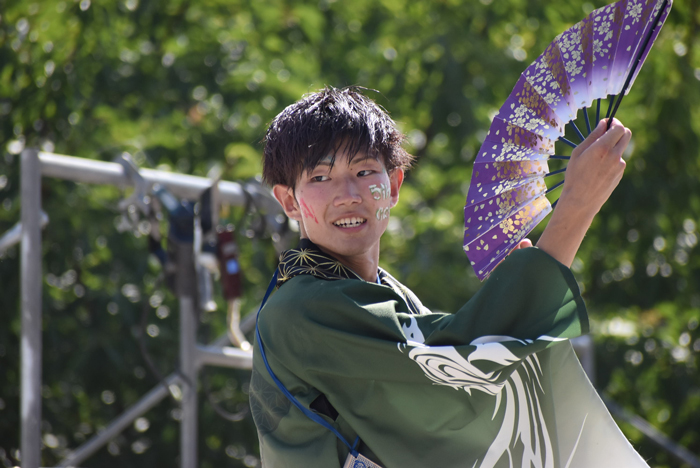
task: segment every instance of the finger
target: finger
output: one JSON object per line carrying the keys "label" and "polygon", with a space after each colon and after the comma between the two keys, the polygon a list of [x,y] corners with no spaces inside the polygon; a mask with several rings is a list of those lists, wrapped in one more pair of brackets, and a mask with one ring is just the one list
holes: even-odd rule
{"label": "finger", "polygon": [[575,158],[581,154],[606,133],[607,119],[602,119],[593,131],[589,134],[587,138],[576,147],[572,152],[571,158]]}
{"label": "finger", "polygon": [[533,246],[532,242],[531,240],[526,238],[520,241],[516,248],[519,249],[528,248]]}
{"label": "finger", "polygon": [[[525,248],[532,247],[533,245],[531,240],[526,238],[517,243],[510,251],[509,254],[517,250]],[[500,266],[500,264],[503,260],[502,259],[499,263]]]}
{"label": "finger", "polygon": [[613,151],[617,152],[621,155],[623,154],[628,145],[631,140],[632,133],[630,129],[625,128],[625,132],[623,136],[617,143],[613,148]]}
{"label": "finger", "polygon": [[607,140],[611,140],[617,142],[624,134],[627,129],[618,119],[613,119],[611,127],[605,133],[601,138]]}
{"label": "finger", "polygon": [[621,139],[625,136],[627,130],[620,122],[615,119],[612,125],[608,131],[589,146],[600,146],[604,148],[609,151],[619,143]]}

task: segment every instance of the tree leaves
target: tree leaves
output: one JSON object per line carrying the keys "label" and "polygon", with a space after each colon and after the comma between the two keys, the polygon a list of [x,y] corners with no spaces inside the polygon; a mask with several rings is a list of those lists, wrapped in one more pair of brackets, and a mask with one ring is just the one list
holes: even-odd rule
{"label": "tree leaves", "polygon": [[[583,18],[592,5],[579,1],[545,4],[512,0],[387,1],[277,0],[272,2],[107,0],[100,1],[5,2],[0,12],[0,127],[3,154],[0,169],[8,182],[0,189],[0,232],[19,220],[18,147],[41,147],[47,151],[105,160],[128,150],[141,166],[205,175],[218,164],[225,180],[245,180],[259,174],[260,143],[267,123],[284,107],[323,85],[358,85],[379,91],[368,93],[390,112],[409,136],[407,147],[418,156],[382,244],[383,264],[412,288],[426,305],[436,310],[455,310],[480,287],[461,251],[462,211],[473,160],[492,118],[524,69],[559,32]],[[599,326],[599,384],[623,404],[653,422],[696,453],[700,448],[700,431],[689,417],[697,404],[697,318],[700,297],[693,286],[700,281],[700,261],[696,256],[700,203],[695,188],[700,166],[698,150],[700,78],[697,2],[677,3],[619,115],[635,134],[626,176],[594,224],[579,253],[576,270],[594,321],[604,324],[618,316],[639,324],[635,340]],[[44,464],[52,464],[154,384],[135,346],[144,307],[148,324],[158,325],[159,335],[147,338],[148,348],[164,373],[176,368],[176,300],[158,281],[159,267],[147,261],[146,238],[114,229],[121,190],[43,179],[43,205],[52,220],[44,233],[45,433],[54,435],[45,449]],[[0,328],[0,399],[0,446],[11,460],[18,445],[18,247],[0,256],[2,324]],[[151,426],[143,433],[131,429],[89,461],[96,466],[172,466],[177,448],[171,403],[164,403],[147,414]],[[200,465],[241,465],[256,453],[256,436],[250,421],[237,425],[217,420],[205,405],[200,420]],[[238,226],[246,284],[245,311],[258,300],[277,257],[269,242],[245,238],[249,226]],[[226,390],[232,409],[245,401],[246,373],[211,372],[214,385]],[[632,431],[634,442],[660,466],[679,466]],[[147,299],[164,293],[163,303],[174,312],[160,319]],[[208,318],[213,335],[225,327],[221,311]],[[233,208],[226,222],[241,222],[241,208]],[[141,297],[123,294],[125,285],[133,285]],[[113,392],[115,403],[105,404],[104,391]]]}

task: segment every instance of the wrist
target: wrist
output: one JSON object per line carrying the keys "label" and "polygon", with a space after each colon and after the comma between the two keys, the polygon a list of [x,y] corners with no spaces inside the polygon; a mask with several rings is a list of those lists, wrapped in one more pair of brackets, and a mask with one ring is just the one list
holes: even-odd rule
{"label": "wrist", "polygon": [[598,210],[589,203],[578,201],[573,197],[562,194],[561,198],[537,244],[539,248],[566,266],[570,266],[581,243]]}
{"label": "wrist", "polygon": [[568,223],[572,223],[576,225],[589,227],[592,222],[599,211],[601,207],[593,200],[589,197],[574,196],[571,192],[564,190],[557,203],[556,209],[557,217],[564,217]]}

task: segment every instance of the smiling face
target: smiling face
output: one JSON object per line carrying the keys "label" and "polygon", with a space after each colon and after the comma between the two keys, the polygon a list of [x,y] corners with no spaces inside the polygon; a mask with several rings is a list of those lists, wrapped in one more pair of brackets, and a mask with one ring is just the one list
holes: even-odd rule
{"label": "smiling face", "polygon": [[388,224],[389,210],[398,203],[399,189],[403,179],[403,171],[398,168],[388,174],[381,159],[369,158],[360,152],[349,162],[343,151],[339,151],[332,166],[328,157],[315,168],[302,173],[294,189],[284,185],[275,185],[273,192],[289,217],[299,222],[302,237],[309,239],[322,249],[362,276],[363,269],[375,275],[379,254],[379,241]]}

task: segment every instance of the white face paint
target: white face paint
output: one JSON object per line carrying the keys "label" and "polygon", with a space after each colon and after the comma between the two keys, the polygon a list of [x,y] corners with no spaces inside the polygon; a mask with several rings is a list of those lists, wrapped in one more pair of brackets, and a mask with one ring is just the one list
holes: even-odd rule
{"label": "white face paint", "polygon": [[375,184],[369,186],[369,189],[372,195],[375,200],[385,200],[390,198],[391,192],[390,187],[383,183],[381,183],[379,187]]}
{"label": "white face paint", "polygon": [[[381,201],[390,199],[391,195],[391,190],[390,186],[384,183],[378,184],[380,185],[375,184],[368,186],[373,199],[377,201]],[[388,218],[390,214],[390,207],[379,207],[376,212],[376,216],[377,220],[382,220]]]}
{"label": "white face paint", "polygon": [[384,207],[386,208],[381,208],[377,209],[376,214],[377,220],[380,220],[389,218],[390,214],[390,208],[388,207]]}

